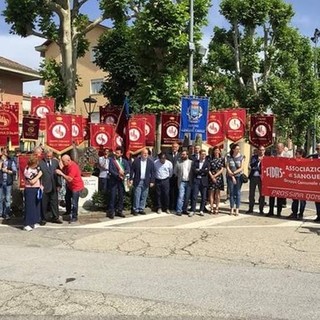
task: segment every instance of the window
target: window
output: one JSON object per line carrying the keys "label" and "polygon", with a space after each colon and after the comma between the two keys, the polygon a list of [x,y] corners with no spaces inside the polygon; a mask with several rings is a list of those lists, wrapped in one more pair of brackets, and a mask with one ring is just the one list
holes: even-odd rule
{"label": "window", "polygon": [[90,93],[93,94],[99,94],[102,87],[103,81],[103,79],[93,79],[91,80],[91,84]]}

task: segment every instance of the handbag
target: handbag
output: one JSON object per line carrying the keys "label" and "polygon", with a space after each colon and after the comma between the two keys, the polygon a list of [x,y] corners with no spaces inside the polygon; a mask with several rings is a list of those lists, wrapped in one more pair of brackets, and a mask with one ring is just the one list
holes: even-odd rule
{"label": "handbag", "polygon": [[242,173],[240,177],[242,183],[247,183],[248,181],[248,176],[246,174]]}

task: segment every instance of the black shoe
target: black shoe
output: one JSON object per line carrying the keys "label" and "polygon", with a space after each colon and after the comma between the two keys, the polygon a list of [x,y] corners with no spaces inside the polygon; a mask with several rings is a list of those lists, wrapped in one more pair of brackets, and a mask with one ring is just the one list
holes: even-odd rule
{"label": "black shoe", "polygon": [[78,218],[77,217],[73,217],[70,219],[70,223],[77,222],[78,220]]}
{"label": "black shoe", "polygon": [[11,218],[11,216],[9,215],[5,215],[3,216],[4,220],[10,220]]}
{"label": "black shoe", "polygon": [[140,215],[146,215],[146,212],[142,210],[142,211],[139,212]]}
{"label": "black shoe", "polygon": [[134,212],[133,210],[132,215],[137,216],[138,216],[139,213],[135,211]]}
{"label": "black shoe", "polygon": [[270,218],[270,216],[274,216],[274,213],[270,212],[265,216],[269,216]]}
{"label": "black shoe", "polygon": [[117,216],[120,217],[125,218],[126,217],[124,213],[123,215],[122,211],[121,213],[117,213]]}
{"label": "black shoe", "polygon": [[54,223],[59,224],[63,224],[63,220],[62,222],[59,218],[54,218],[54,220],[53,218],[51,222]]}
{"label": "black shoe", "polygon": [[114,219],[114,215],[115,217],[114,213],[107,213],[106,216],[107,218]]}
{"label": "black shoe", "polygon": [[250,209],[244,213],[249,214],[253,214],[254,213],[252,209],[251,211]]}
{"label": "black shoe", "polygon": [[42,226],[46,225],[47,220],[46,222],[46,220],[42,220],[38,223]]}
{"label": "black shoe", "polygon": [[287,217],[287,219],[291,219],[296,220],[298,218],[297,215],[298,214],[292,213]]}
{"label": "black shoe", "polygon": [[303,214],[299,214],[297,218],[299,220],[303,220]]}

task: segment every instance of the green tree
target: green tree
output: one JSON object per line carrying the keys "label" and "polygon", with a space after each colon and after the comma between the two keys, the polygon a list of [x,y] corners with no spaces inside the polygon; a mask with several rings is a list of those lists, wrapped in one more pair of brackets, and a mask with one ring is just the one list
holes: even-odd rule
{"label": "green tree", "polygon": [[[60,78],[64,84],[60,85],[62,92],[53,88],[48,91],[52,93],[56,92],[60,98],[64,97],[65,101],[60,100],[61,105],[66,105],[66,112],[75,112],[75,93],[77,85],[77,58],[82,57],[88,48],[88,43],[85,37],[86,33],[93,29],[97,25],[106,19],[109,14],[105,11],[101,10],[101,16],[90,22],[88,16],[79,11],[88,0],[56,0],[52,1],[48,0],[6,0],[6,8],[3,13],[5,17],[6,22],[11,25],[11,33],[26,37],[32,35],[37,36],[56,43],[59,47],[61,55],[61,63],[58,68],[50,62],[42,71],[42,75],[47,74],[46,78],[50,79],[49,75],[51,75],[59,69],[59,74],[55,74],[54,79]],[[52,82],[51,87],[55,86],[57,82]],[[100,5],[105,2],[107,1],[100,1]],[[109,2],[118,2],[109,0]]]}
{"label": "green tree", "polygon": [[212,96],[213,108],[222,108],[239,105],[248,109],[251,114],[271,108],[276,115],[278,132],[278,136],[285,138],[289,136],[299,145],[303,143],[312,115],[319,110],[319,86],[313,70],[314,57],[309,40],[301,36],[297,31],[288,25],[294,14],[291,6],[282,0],[221,0],[220,11],[230,23],[230,29],[215,28],[213,37],[209,47],[208,61],[203,68],[205,74],[201,89],[203,93]]}

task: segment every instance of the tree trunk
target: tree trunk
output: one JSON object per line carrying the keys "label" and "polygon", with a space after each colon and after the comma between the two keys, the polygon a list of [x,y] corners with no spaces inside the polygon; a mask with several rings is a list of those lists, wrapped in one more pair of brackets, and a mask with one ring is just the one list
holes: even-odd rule
{"label": "tree trunk", "polygon": [[73,43],[71,13],[69,9],[63,12],[61,20],[61,27],[62,39],[60,44],[62,63],[61,69],[61,73],[64,83],[66,87],[66,96],[68,104],[65,108],[65,113],[75,113],[75,93],[76,67],[76,57],[77,47],[76,43]]}
{"label": "tree trunk", "polygon": [[155,150],[156,154],[160,153],[161,149],[161,113],[158,113],[156,116],[156,143]]}

